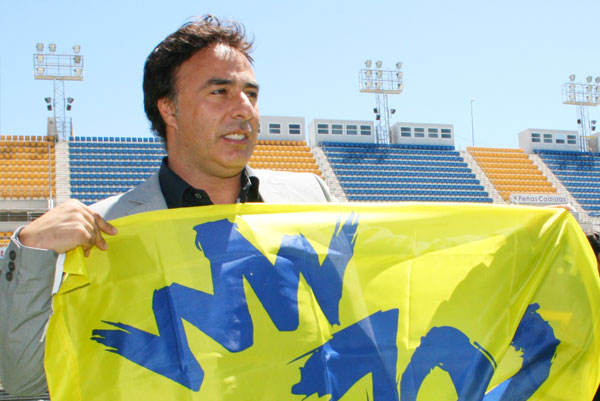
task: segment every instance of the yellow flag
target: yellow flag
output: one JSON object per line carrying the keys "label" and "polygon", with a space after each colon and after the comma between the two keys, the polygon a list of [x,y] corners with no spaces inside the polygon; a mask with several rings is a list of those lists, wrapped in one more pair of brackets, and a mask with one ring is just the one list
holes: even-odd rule
{"label": "yellow flag", "polygon": [[595,257],[575,219],[563,209],[479,205],[397,204],[378,205],[348,204],[297,205],[240,204],[158,211],[114,220],[120,234],[107,238],[109,251],[93,250],[87,259],[79,248],[66,256],[64,283],[54,299],[54,311],[47,335],[45,364],[52,401],[207,400],[391,400],[591,400],[600,379],[599,358],[600,286]]}

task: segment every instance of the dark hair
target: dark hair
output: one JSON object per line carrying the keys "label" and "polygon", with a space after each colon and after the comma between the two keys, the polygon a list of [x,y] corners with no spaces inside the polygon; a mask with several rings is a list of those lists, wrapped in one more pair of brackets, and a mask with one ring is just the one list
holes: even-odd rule
{"label": "dark hair", "polygon": [[152,129],[158,136],[165,140],[166,136],[166,126],[160,114],[157,104],[159,99],[167,97],[176,102],[176,72],[178,67],[202,49],[217,44],[224,44],[240,52],[251,62],[253,61],[249,53],[252,47],[252,42],[246,39],[244,26],[236,22],[229,22],[223,23],[211,14],[196,20],[186,23],[156,46],[146,60],[143,79],[144,107]]}
{"label": "dark hair", "polygon": [[598,256],[599,253],[600,255],[600,234],[596,232],[594,232],[586,235],[589,242],[593,250],[595,255]]}

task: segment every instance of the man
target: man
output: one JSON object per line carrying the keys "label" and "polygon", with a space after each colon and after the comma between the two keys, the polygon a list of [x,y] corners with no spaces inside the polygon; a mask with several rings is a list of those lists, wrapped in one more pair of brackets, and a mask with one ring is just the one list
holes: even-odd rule
{"label": "man", "polygon": [[9,394],[38,395],[47,389],[43,367],[43,333],[51,308],[51,291],[55,275],[54,268],[58,254],[82,247],[86,256],[94,246],[105,251],[108,247],[102,235],[117,235],[117,230],[107,221],[122,216],[159,209],[241,202],[317,202],[333,200],[326,186],[316,175],[272,172],[255,172],[246,166],[256,142],[259,121],[258,102],[259,88],[251,65],[250,44],[245,38],[243,26],[236,24],[224,24],[211,16],[184,25],[158,45],[147,58],[144,73],[144,100],[146,113],[155,132],[164,140],[168,155],[158,172],[127,193],[109,198],[89,207],[71,199],[15,232],[0,268],[0,380]]}

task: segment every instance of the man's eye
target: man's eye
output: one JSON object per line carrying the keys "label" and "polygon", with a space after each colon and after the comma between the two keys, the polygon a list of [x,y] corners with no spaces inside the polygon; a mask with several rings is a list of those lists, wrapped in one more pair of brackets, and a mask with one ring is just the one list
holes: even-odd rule
{"label": "man's eye", "polygon": [[222,88],[218,89],[217,89],[212,92],[214,94],[222,94],[226,93],[226,89]]}
{"label": "man's eye", "polygon": [[258,97],[258,92],[252,91],[251,92],[247,92],[247,96],[251,98],[257,99]]}

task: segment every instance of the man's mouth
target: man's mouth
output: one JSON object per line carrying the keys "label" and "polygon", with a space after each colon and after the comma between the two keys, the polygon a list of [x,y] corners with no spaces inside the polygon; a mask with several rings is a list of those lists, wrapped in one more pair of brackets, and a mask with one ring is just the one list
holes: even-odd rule
{"label": "man's mouth", "polygon": [[247,132],[239,131],[236,132],[232,132],[225,135],[224,136],[225,139],[240,141],[245,139],[249,136]]}
{"label": "man's mouth", "polygon": [[225,138],[233,140],[241,140],[245,139],[246,136],[243,134],[229,134],[224,136],[226,137]]}

